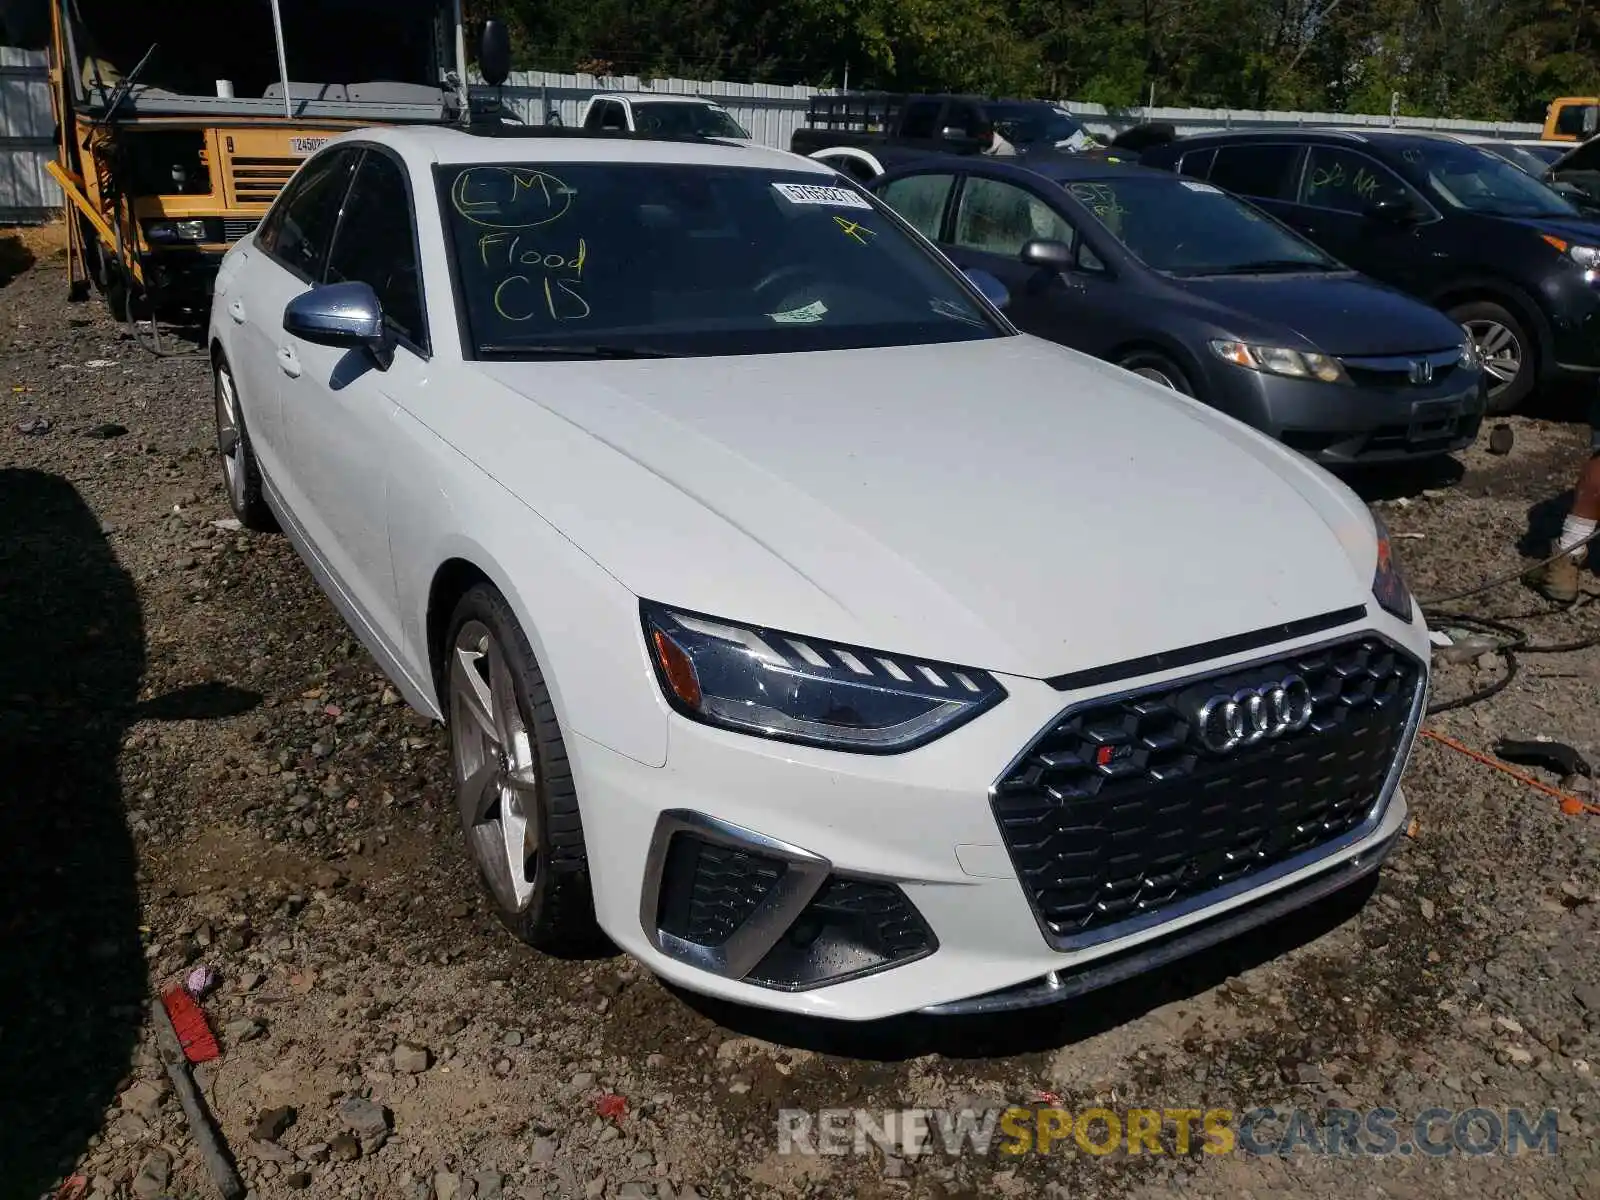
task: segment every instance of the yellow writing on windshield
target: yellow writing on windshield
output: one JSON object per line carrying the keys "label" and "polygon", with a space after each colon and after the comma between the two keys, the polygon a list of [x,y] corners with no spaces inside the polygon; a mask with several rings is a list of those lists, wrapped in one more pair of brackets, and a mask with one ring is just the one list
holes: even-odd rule
{"label": "yellow writing on windshield", "polygon": [[463,219],[483,227],[508,230],[530,229],[559,220],[571,206],[575,191],[554,174],[523,167],[479,166],[460,171],[451,188],[451,205]]}

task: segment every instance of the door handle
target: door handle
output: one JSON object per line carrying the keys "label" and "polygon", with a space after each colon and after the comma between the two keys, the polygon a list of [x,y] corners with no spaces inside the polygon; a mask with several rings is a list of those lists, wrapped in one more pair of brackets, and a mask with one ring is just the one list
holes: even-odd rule
{"label": "door handle", "polygon": [[229,305],[227,310],[230,317],[236,324],[243,324],[246,319],[246,315],[244,306],[241,300],[235,299]]}
{"label": "door handle", "polygon": [[302,372],[302,367],[292,346],[280,346],[277,352],[277,362],[284,374],[292,378],[298,378]]}

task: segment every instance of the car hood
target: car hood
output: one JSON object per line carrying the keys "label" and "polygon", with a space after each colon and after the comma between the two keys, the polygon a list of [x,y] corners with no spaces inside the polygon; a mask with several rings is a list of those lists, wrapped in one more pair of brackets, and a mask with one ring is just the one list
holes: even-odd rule
{"label": "car hood", "polygon": [[481,382],[432,414],[440,434],[635,593],[663,603],[792,632],[1018,675],[1043,677],[1261,629],[1367,601],[1376,553],[1370,515],[1358,499],[1330,476],[1232,419],[1105,364],[1029,336],[948,344],[801,354],[657,360],[472,364]]}
{"label": "car hood", "polygon": [[1447,349],[1462,342],[1461,330],[1443,314],[1410,297],[1356,275],[1295,274],[1193,278],[1173,281],[1186,295],[1213,307],[1209,318],[1226,328],[1238,326],[1238,338],[1269,337],[1286,328],[1301,340],[1291,346],[1342,356],[1373,356]]}

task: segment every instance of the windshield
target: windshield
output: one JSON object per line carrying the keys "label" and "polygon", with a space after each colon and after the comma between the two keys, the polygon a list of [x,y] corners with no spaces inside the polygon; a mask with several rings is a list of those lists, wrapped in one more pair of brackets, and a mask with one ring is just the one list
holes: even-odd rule
{"label": "windshield", "polygon": [[632,107],[636,131],[671,136],[703,136],[747,139],[751,136],[723,109],[715,105],[672,102],[633,102]]}
{"label": "windshield", "polygon": [[1195,180],[1145,176],[1116,179],[1066,181],[1062,186],[1140,261],[1159,271],[1184,276],[1303,270],[1324,271],[1343,268],[1311,244],[1245,203],[1211,185]]}
{"label": "windshield", "polygon": [[1420,173],[1434,193],[1453,207],[1494,215],[1519,216],[1572,216],[1577,210],[1545,184],[1497,155],[1470,145],[1442,142],[1407,145],[1399,154],[1415,173]]}
{"label": "windshield", "polygon": [[440,198],[457,265],[457,287],[477,353],[488,358],[686,356],[793,352],[973,340],[1003,335],[955,271],[917,241],[860,190],[812,172],[679,164],[580,162],[459,166],[440,169]]}
{"label": "windshield", "polygon": [[1522,147],[1506,144],[1485,144],[1483,148],[1507,161],[1537,179],[1542,179],[1549,164],[1534,153]]}
{"label": "windshield", "polygon": [[998,104],[989,106],[989,115],[995,127],[1007,141],[1018,146],[1069,142],[1082,133],[1082,124],[1064,110],[1050,105],[1014,105]]}

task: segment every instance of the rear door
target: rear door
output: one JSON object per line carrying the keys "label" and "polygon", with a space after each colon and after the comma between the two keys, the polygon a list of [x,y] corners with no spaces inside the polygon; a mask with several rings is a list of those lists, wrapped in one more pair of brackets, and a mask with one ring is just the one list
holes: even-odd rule
{"label": "rear door", "polygon": [[[1249,142],[1227,142],[1217,147],[1209,165],[1208,179],[1212,183],[1229,191],[1252,200],[1282,219],[1287,219],[1291,212],[1303,154],[1301,146],[1289,141]],[[1196,174],[1185,157],[1181,173]],[[1197,158],[1196,167],[1204,160]]]}

